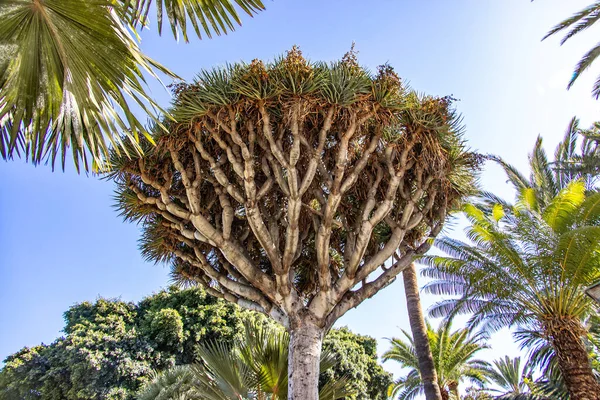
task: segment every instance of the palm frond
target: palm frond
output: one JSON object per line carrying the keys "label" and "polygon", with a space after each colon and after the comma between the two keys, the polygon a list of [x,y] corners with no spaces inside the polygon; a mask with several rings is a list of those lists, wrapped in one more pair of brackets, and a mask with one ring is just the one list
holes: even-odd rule
{"label": "palm frond", "polygon": [[548,225],[552,229],[556,232],[562,232],[572,226],[574,216],[577,210],[585,200],[585,187],[583,181],[573,181],[565,188],[558,193],[546,206],[542,214],[543,219]]}
{"label": "palm frond", "polygon": [[[600,43],[599,43],[586,53],[581,59],[576,66],[572,76],[566,88],[571,88],[572,86],[585,70],[589,68],[594,61],[600,56]],[[600,98],[600,94],[595,89],[594,94],[596,99]]]}
{"label": "palm frond", "polygon": [[161,108],[145,93],[143,71],[156,77],[155,70],[171,74],[168,70],[141,53],[137,43],[111,7],[112,1],[52,0],[31,2],[14,0],[0,6],[0,42],[8,45],[12,53],[0,69],[0,152],[5,159],[23,155],[34,163],[49,162],[53,165],[60,157],[63,168],[70,149],[77,169],[86,169],[102,166],[110,145],[117,151],[123,151],[126,143],[132,143],[136,151],[141,150],[137,144],[140,134],[152,141],[142,124],[134,114],[133,107],[139,107],[152,118]]}
{"label": "palm frond", "polygon": [[242,24],[238,9],[249,16],[253,16],[265,8],[261,0],[212,0],[206,1],[190,0],[118,0],[120,16],[134,26],[140,24],[145,25],[149,23],[148,16],[153,3],[157,12],[156,18],[159,34],[162,34],[164,17],[165,13],[173,35],[176,39],[181,35],[186,42],[188,41],[188,22],[191,23],[196,34],[200,39],[205,34],[209,39],[214,35],[226,34],[235,29],[236,25]]}
{"label": "palm frond", "polygon": [[[453,382],[468,380],[483,386],[491,366],[485,361],[474,359],[475,354],[481,350],[487,348],[487,335],[483,332],[473,333],[472,329],[466,328],[452,330],[452,319],[448,318],[441,322],[440,326],[436,330],[426,321],[427,333],[440,388],[447,390],[449,385]],[[398,362],[401,367],[409,369],[409,373],[390,386],[389,392],[390,396],[395,396],[399,399],[411,399],[423,392],[423,387],[419,373],[418,358],[411,336],[404,332],[406,339],[391,339],[391,348],[383,354],[383,362],[391,360]]]}
{"label": "palm frond", "polygon": [[174,399],[181,400],[199,400],[201,399],[197,392],[198,383],[196,381],[197,377],[195,376],[194,371],[190,366],[177,366],[160,373],[154,375],[149,383],[144,386],[137,398],[140,400],[170,400]]}
{"label": "palm frond", "polygon": [[493,392],[498,393],[499,398],[507,400],[510,399],[517,399],[519,395],[523,395],[528,391],[525,383],[525,379],[529,379],[533,370],[527,364],[523,364],[520,357],[511,358],[506,356],[493,362],[493,367],[488,377],[490,382],[502,389],[494,389]]}
{"label": "palm frond", "polygon": [[501,157],[490,155],[486,157],[490,160],[495,162],[501,166],[504,170],[509,180],[514,187],[518,190],[520,190],[531,187],[531,183],[529,181],[517,168],[512,165],[507,163]]}
{"label": "palm frond", "polygon": [[570,38],[581,31],[588,28],[600,19],[600,2],[596,2],[570,17],[562,21],[550,30],[543,38],[543,40],[557,33],[575,25],[560,42],[563,44]]}

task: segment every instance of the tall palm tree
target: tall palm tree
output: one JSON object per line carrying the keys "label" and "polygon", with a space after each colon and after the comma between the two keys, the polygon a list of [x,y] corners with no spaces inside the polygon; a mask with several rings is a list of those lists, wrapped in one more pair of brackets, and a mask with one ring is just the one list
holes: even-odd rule
{"label": "tall palm tree", "polygon": [[[595,2],[568,18],[562,21],[550,30],[542,40],[563,31],[569,30],[561,41],[561,45],[574,36],[595,24],[600,18],[600,2]],[[588,69],[600,54],[600,43],[586,53],[581,59],[575,68],[571,79],[568,85],[569,89],[587,68]],[[600,77],[594,84],[592,92],[596,98],[600,98]]]}
{"label": "tall palm tree", "polygon": [[241,23],[237,9],[251,15],[264,8],[260,0],[97,0],[5,0],[0,3],[0,128],[0,153],[4,159],[18,155],[30,159],[34,163],[49,161],[53,164],[59,155],[64,165],[69,148],[77,169],[99,164],[107,154],[108,146],[123,150],[124,141],[136,144],[140,133],[151,139],[134,113],[134,108],[138,107],[158,123],[154,115],[160,109],[145,91],[143,72],[155,77],[157,72],[175,75],[140,51],[137,29],[147,23],[151,4],[156,8],[159,33],[163,24],[163,14],[167,15],[174,37],[182,36],[187,41],[187,29],[190,22],[198,36],[226,33]]}
{"label": "tall palm tree", "polygon": [[414,345],[417,356],[420,375],[426,400],[441,400],[442,396],[438,381],[435,365],[427,333],[427,329],[421,305],[417,277],[417,272],[415,263],[411,263],[408,268],[403,271],[403,280],[409,320]]}
{"label": "tall palm tree", "polygon": [[[464,328],[452,331],[452,319],[445,319],[436,331],[427,321],[427,332],[437,375],[438,384],[443,399],[459,399],[458,385],[462,382],[467,380],[482,386],[485,382],[490,366],[487,362],[474,358],[476,353],[488,347],[485,341],[487,336],[482,333],[472,334],[471,330]],[[391,338],[392,347],[382,355],[384,362],[390,360],[398,362],[402,367],[411,369],[407,375],[398,379],[390,388],[390,396],[403,400],[413,399],[424,392],[424,387],[419,370],[419,363],[413,338],[406,331],[402,331],[405,339]]]}
{"label": "tall palm tree", "polygon": [[[473,313],[469,326],[483,325],[487,331],[494,331],[503,327],[514,327],[540,332],[556,353],[559,369],[573,400],[600,398],[600,386],[594,377],[582,337],[587,333],[584,322],[595,309],[593,301],[584,294],[584,288],[600,278],[600,227],[596,226],[600,215],[600,194],[594,193],[587,195],[583,181],[570,182],[553,197],[551,193],[559,189],[554,173],[550,169],[534,171],[532,180],[528,181],[514,169],[508,177],[520,185],[516,205],[500,202],[492,205],[493,196],[487,195],[483,204],[466,206],[464,210],[470,224],[466,233],[473,244],[447,238],[438,241],[436,245],[450,256],[428,256],[423,259],[429,266],[423,273],[435,280],[426,286],[427,292],[459,296],[438,303],[430,311],[432,316],[450,316],[460,313]],[[537,166],[545,164],[538,159],[546,159],[541,148],[537,146],[532,158]]]}
{"label": "tall palm tree", "polygon": [[[273,326],[246,322],[244,339],[232,347],[216,342],[199,348],[198,353],[201,360],[200,364],[175,367],[155,376],[141,391],[139,400],[164,400],[168,399],[187,400],[283,400],[287,399],[288,359],[289,336],[285,331]],[[346,377],[333,381],[327,381],[320,387],[319,396],[320,400],[329,400],[342,399],[353,394]],[[336,359],[329,353],[323,353],[319,371],[324,372],[335,365]]]}

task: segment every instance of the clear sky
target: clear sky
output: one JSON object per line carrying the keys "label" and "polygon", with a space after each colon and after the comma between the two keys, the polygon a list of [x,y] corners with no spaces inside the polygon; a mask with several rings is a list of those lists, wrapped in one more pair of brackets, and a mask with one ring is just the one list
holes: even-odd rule
{"label": "clear sky", "polygon": [[[271,59],[297,44],[309,59],[325,61],[339,59],[355,41],[361,64],[373,69],[387,61],[416,90],[437,95],[452,95],[460,100],[457,107],[463,113],[469,145],[480,152],[497,154],[524,170],[537,134],[543,135],[548,151],[553,151],[572,116],[580,116],[585,126],[598,119],[599,102],[591,98],[590,90],[600,66],[596,65],[570,92],[565,89],[573,67],[583,53],[597,43],[598,27],[579,35],[560,48],[557,37],[540,43],[541,38],[555,23],[588,5],[591,0],[428,0],[362,1],[340,0],[266,0],[267,10],[253,18],[244,18],[244,25],[231,35],[210,40],[193,39],[191,44],[177,43],[166,29],[162,38],[157,37],[155,25],[143,33],[143,49],[186,79],[191,79],[200,69],[240,60]],[[135,301],[168,285],[168,268],[142,261],[137,248],[138,227],[122,222],[113,208],[112,183],[72,172],[52,172],[49,166],[36,167],[17,160],[0,164],[0,360],[24,346],[53,342],[63,326],[62,312],[75,303],[104,297]],[[383,338],[399,335],[399,328],[409,329],[402,285],[397,282],[342,318],[337,325],[347,325],[355,332],[371,335],[378,339],[380,353],[388,346]],[[513,198],[498,168],[487,167],[482,177],[482,186],[507,198]],[[484,355],[488,359],[518,352],[508,333],[504,332],[492,338],[493,348]],[[166,107],[170,94],[156,83],[151,83],[152,94]],[[437,299],[430,296],[423,296],[426,307]],[[386,366],[391,371],[398,371],[392,364]]]}

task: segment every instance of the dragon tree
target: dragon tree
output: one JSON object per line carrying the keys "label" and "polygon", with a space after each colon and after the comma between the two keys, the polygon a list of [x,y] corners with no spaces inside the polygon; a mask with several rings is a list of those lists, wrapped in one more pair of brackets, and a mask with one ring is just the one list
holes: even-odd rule
{"label": "dragon tree", "polygon": [[352,50],[336,63],[309,63],[295,47],[286,56],[267,64],[257,60],[201,72],[193,83],[176,86],[170,119],[153,129],[153,144],[142,142],[146,154],[135,157],[113,154],[110,175],[117,183],[117,202],[126,220],[142,222],[141,249],[150,260],[171,262],[173,277],[183,282],[204,285],[209,293],[252,310],[262,312],[282,324],[290,332],[289,399],[317,400],[318,368],[323,335],[341,316],[391,283],[418,256],[427,251],[448,215],[471,191],[479,160],[463,143],[460,119],[452,106],[452,97],[421,96],[409,90],[390,66],[384,65],[374,75],[360,67]]}

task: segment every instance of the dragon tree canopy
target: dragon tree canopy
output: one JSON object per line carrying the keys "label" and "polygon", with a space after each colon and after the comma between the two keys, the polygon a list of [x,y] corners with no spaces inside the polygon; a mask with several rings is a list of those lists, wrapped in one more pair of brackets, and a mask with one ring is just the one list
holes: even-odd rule
{"label": "dragon tree canopy", "polygon": [[205,285],[211,294],[269,315],[291,330],[306,320],[326,331],[340,316],[393,281],[394,277],[430,246],[430,239],[438,234],[449,211],[456,207],[472,191],[479,158],[467,149],[463,141],[461,123],[452,106],[452,97],[421,96],[408,89],[389,65],[382,65],[375,75],[359,66],[353,50],[335,63],[310,63],[295,46],[286,55],[269,64],[256,60],[201,72],[193,83],[175,85],[171,118],[152,130],[154,145],[143,139],[144,156],[113,153],[111,176],[118,182],[117,202],[125,219],[142,223],[141,249],[149,260],[171,262],[173,277],[181,282]]}

